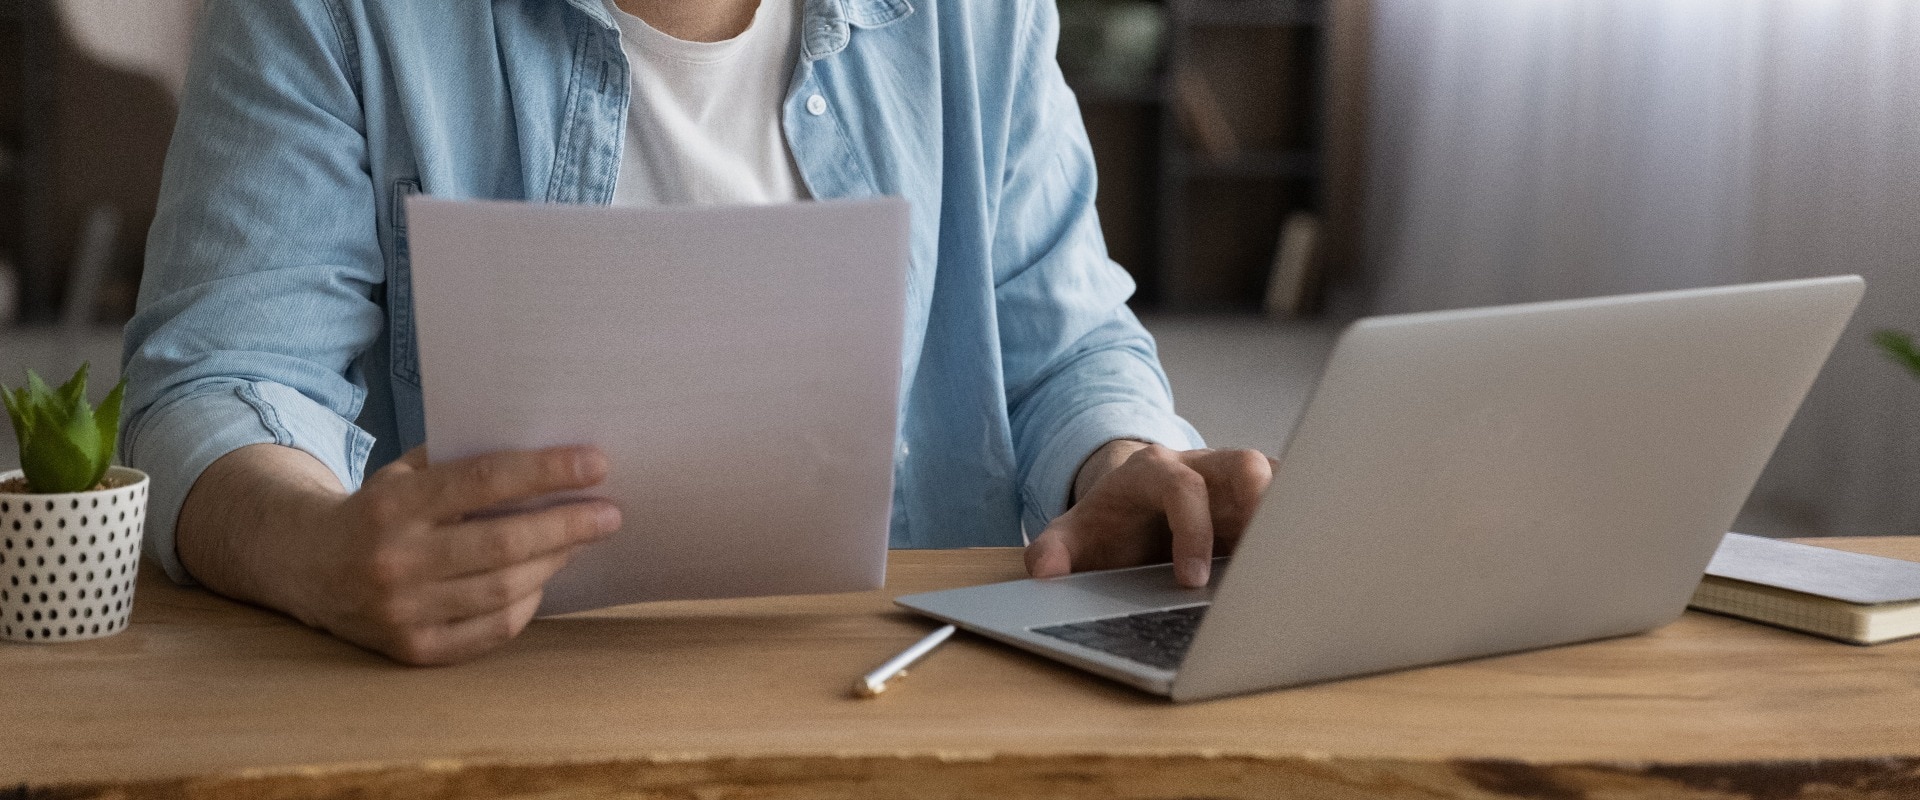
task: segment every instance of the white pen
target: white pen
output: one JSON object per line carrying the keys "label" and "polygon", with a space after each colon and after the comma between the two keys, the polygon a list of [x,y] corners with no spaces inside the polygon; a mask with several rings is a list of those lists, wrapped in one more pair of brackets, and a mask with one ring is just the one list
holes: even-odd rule
{"label": "white pen", "polygon": [[885,690],[888,681],[905,674],[906,669],[926,655],[950,637],[956,630],[954,625],[948,624],[937,629],[855,682],[854,692],[857,696],[867,698],[875,697]]}

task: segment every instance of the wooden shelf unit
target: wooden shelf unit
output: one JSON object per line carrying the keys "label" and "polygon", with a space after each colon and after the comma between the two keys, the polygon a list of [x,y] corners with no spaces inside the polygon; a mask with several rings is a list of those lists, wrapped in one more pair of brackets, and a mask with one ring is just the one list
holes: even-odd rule
{"label": "wooden shelf unit", "polygon": [[0,48],[10,63],[0,66],[0,149],[8,152],[0,168],[0,247],[0,255],[12,263],[19,290],[20,320],[27,321],[50,319],[58,291],[52,263],[53,165],[54,136],[52,111],[57,95],[56,55],[57,33],[56,13],[49,0],[16,0],[0,4],[0,38],[12,46]]}
{"label": "wooden shelf unit", "polygon": [[[1296,211],[1320,209],[1324,78],[1321,58],[1325,4],[1312,0],[1168,0],[1168,50],[1161,85],[1163,109],[1157,278],[1159,307],[1173,311],[1248,311],[1260,308],[1285,218]],[[1207,152],[1179,111],[1196,82],[1211,96],[1204,99],[1232,135],[1230,152]]]}

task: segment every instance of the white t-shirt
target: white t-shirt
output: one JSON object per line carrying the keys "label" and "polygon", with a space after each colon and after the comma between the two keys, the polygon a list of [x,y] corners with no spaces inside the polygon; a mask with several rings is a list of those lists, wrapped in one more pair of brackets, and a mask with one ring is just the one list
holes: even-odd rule
{"label": "white t-shirt", "polygon": [[804,198],[805,192],[781,126],[782,105],[798,55],[797,0],[761,0],[749,28],[732,39],[718,42],[689,42],[666,34],[605,0],[620,28],[631,75],[630,101],[620,168],[613,199],[614,206],[774,203]]}

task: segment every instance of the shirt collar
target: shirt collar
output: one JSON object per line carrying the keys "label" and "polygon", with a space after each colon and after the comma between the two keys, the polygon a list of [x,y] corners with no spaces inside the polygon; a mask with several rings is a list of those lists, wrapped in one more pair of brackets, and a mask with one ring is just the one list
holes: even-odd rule
{"label": "shirt collar", "polygon": [[814,61],[837,53],[847,45],[850,26],[870,29],[885,26],[905,17],[914,11],[908,0],[803,0],[801,23],[802,59]]}
{"label": "shirt collar", "polygon": [[585,14],[599,25],[611,29],[617,29],[617,25],[605,4],[604,0],[567,0],[575,9]]}
{"label": "shirt collar", "polygon": [[[800,23],[803,60],[812,61],[832,55],[845,48],[850,36],[850,27],[870,29],[886,26],[913,13],[914,9],[908,0],[802,0]],[[570,4],[603,26],[613,28],[616,24],[608,12],[603,0],[567,0]]]}

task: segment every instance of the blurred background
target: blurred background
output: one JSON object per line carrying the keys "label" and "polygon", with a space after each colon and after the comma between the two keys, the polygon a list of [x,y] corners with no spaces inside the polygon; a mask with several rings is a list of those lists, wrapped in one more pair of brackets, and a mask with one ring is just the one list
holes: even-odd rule
{"label": "blurred background", "polygon": [[[1160,341],[1181,409],[1214,444],[1279,450],[1341,324],[1363,315],[1841,273],[1865,275],[1868,297],[1736,527],[1768,535],[1920,534],[1920,385],[1871,346],[1873,330],[1920,327],[1920,4],[1899,0],[1061,0],[1061,65],[1079,96],[1101,171],[1099,203],[1111,253],[1140,283],[1135,303]],[[118,329],[132,309],[161,167],[190,51],[198,0],[0,0],[0,383],[18,384],[26,367],[60,377],[90,359],[101,387],[118,371]],[[10,430],[0,428],[0,469],[16,462]]]}

